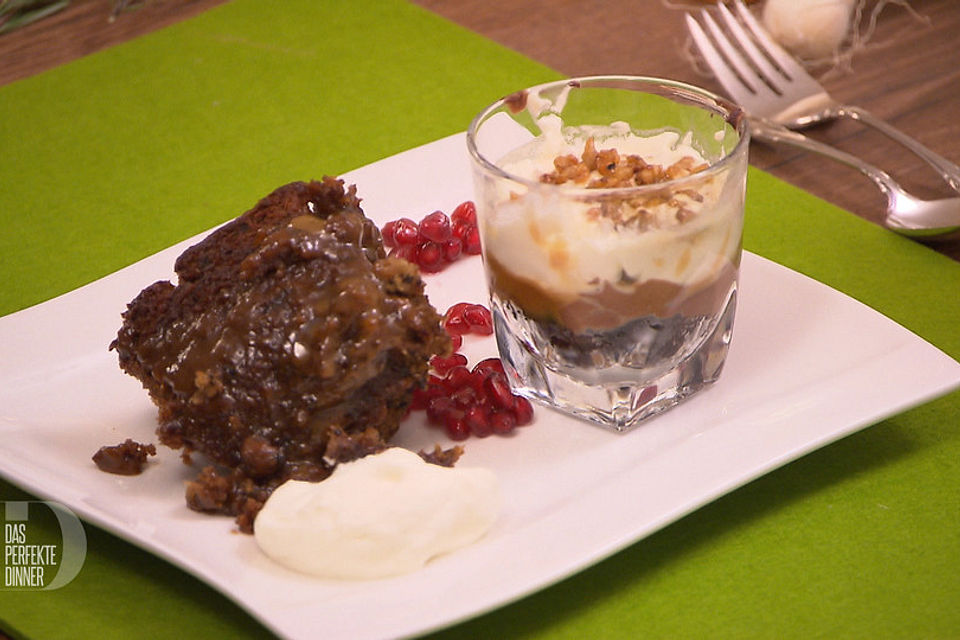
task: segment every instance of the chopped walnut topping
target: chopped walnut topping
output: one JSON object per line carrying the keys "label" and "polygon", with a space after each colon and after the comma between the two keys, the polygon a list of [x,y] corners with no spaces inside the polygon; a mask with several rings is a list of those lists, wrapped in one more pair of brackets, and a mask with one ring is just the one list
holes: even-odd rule
{"label": "chopped walnut topping", "polygon": [[690,156],[684,156],[671,165],[665,168],[660,165],[647,164],[639,155],[631,154],[623,156],[615,149],[596,150],[595,141],[591,136],[585,143],[583,152],[579,158],[571,154],[560,156],[554,159],[554,171],[541,175],[540,182],[552,184],[563,184],[569,182],[582,185],[588,188],[615,188],[650,185],[687,176],[702,171],[708,167],[705,162],[695,166],[695,159]]}
{"label": "chopped walnut topping", "polygon": [[[558,184],[571,183],[591,189],[608,189],[652,185],[688,176],[705,170],[709,165],[705,163],[696,164],[696,160],[691,156],[684,156],[667,167],[648,163],[637,154],[621,155],[615,148],[598,150],[592,137],[586,140],[580,159],[572,154],[557,156],[553,161],[554,171],[541,175],[540,182],[547,184]],[[675,219],[682,224],[695,214],[676,196],[683,196],[691,201],[702,202],[703,196],[690,188],[677,191],[649,194],[634,199],[611,198],[590,209],[586,214],[594,220],[601,217],[613,220],[615,224],[647,228],[655,223],[655,217],[648,209],[666,204],[676,210]]]}
{"label": "chopped walnut topping", "polygon": [[573,155],[565,155],[554,158],[554,172],[550,174],[545,174],[541,177],[541,181],[546,183],[561,184],[568,182],[582,183],[586,181],[590,174],[590,169],[583,163]]}

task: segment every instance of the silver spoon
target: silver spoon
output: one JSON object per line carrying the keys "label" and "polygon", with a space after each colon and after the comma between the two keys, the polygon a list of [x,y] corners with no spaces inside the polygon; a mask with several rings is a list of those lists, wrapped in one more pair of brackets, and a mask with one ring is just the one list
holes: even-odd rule
{"label": "silver spoon", "polygon": [[923,200],[909,194],[887,173],[845,152],[807,137],[802,134],[763,118],[750,117],[751,134],[757,138],[771,142],[788,144],[826,156],[855,168],[872,180],[887,198],[887,210],[883,225],[887,228],[900,234],[913,237],[929,237],[948,234],[960,230],[960,197],[931,200]]}

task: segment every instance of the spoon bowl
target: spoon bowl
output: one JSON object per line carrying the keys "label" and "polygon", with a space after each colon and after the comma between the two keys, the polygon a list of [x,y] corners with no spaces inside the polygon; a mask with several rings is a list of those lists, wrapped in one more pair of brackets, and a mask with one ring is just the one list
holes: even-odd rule
{"label": "spoon bowl", "polygon": [[886,195],[896,201],[893,205],[889,206],[884,225],[901,234],[914,237],[933,237],[952,233],[960,229],[960,198],[949,198],[934,200],[925,200],[919,199],[901,190]]}

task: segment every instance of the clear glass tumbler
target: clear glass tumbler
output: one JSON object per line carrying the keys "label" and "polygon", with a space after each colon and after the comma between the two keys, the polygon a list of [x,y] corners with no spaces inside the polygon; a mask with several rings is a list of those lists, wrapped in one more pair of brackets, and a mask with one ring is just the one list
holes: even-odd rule
{"label": "clear glass tumbler", "polygon": [[467,142],[472,161],[483,253],[500,354],[515,391],[563,411],[622,431],[681,402],[718,379],[730,344],[737,297],[749,136],[746,119],[737,106],[700,88],[663,79],[623,76],[574,78],[536,86],[503,98],[482,111],[469,126]]}

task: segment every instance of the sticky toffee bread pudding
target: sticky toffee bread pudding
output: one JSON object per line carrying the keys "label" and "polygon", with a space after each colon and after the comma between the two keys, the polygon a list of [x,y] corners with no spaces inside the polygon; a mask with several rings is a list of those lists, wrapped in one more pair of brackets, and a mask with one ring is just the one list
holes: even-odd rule
{"label": "sticky toffee bread pudding", "polygon": [[[194,451],[210,462],[187,488],[187,502],[192,509],[235,515],[241,530],[250,532],[254,516],[275,487],[289,479],[318,481],[328,477],[336,463],[384,449],[408,409],[413,391],[426,383],[430,356],[450,354],[450,341],[426,296],[417,267],[402,259],[386,257],[377,227],[364,216],[354,189],[329,176],[321,181],[297,182],[280,187],[250,210],[187,250],[176,261],[177,284],[162,280],[147,287],[128,305],[119,334],[111,345],[123,370],[140,380],[159,410],[157,434],[161,443],[182,451],[186,462]],[[436,451],[437,461],[451,463],[451,456]]]}

